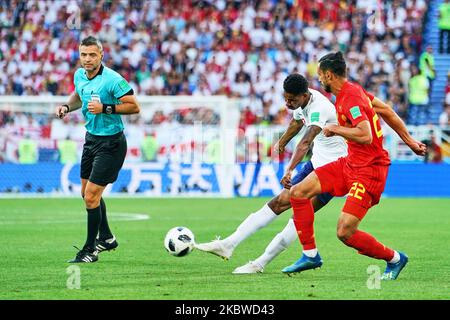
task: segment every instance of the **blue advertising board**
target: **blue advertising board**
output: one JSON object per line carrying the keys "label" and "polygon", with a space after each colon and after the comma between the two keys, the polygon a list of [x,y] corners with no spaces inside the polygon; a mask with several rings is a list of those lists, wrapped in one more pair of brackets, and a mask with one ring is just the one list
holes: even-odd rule
{"label": "blue advertising board", "polygon": [[[214,196],[233,195],[239,197],[270,197],[279,193],[283,187],[279,183],[284,171],[283,166],[275,163],[255,164],[256,163],[237,164],[227,171],[217,165],[204,163],[184,164],[149,162],[143,163],[126,163],[120,172],[118,180],[107,188],[106,192],[116,194],[138,194],[152,196]],[[31,165],[7,164],[0,164],[0,193],[4,194],[17,193],[24,194],[32,193],[55,194],[80,194],[79,164],[65,165],[47,162]],[[398,163],[393,163],[390,168],[384,196],[393,197],[450,197],[450,164]]]}

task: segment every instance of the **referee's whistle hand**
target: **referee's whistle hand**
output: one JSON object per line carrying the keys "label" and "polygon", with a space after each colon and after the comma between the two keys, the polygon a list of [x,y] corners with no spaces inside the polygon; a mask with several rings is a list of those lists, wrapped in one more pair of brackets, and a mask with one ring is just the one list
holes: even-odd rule
{"label": "referee's whistle hand", "polygon": [[99,114],[103,112],[103,104],[97,101],[91,101],[89,102],[87,107],[89,112],[93,114]]}

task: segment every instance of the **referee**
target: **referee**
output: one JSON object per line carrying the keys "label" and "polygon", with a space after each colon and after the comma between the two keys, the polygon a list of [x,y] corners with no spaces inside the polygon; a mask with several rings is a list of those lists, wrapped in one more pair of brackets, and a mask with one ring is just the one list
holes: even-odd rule
{"label": "referee", "polygon": [[97,262],[99,252],[115,249],[118,244],[108,225],[106,207],[102,194],[107,185],[116,181],[127,152],[127,146],[121,114],[132,114],[139,113],[140,108],[133,91],[125,79],[116,72],[102,64],[103,54],[102,44],[95,37],[89,36],[80,43],[79,50],[81,67],[74,73],[74,80],[75,90],[70,96],[67,103],[56,108],[56,116],[63,119],[68,113],[81,108],[86,121],[85,127],[87,129],[81,162],[81,194],[85,203],[87,214],[87,238],[85,244],[70,263]]}

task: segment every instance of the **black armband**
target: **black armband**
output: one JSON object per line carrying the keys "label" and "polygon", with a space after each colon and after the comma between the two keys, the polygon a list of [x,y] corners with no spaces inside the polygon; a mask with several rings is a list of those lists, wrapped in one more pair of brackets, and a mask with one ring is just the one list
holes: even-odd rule
{"label": "black armband", "polygon": [[69,113],[70,112],[70,108],[68,104],[63,104],[62,106],[67,108],[67,112],[65,113]]}
{"label": "black armband", "polygon": [[103,113],[108,114],[115,114],[116,112],[116,105],[114,104],[103,104]]}

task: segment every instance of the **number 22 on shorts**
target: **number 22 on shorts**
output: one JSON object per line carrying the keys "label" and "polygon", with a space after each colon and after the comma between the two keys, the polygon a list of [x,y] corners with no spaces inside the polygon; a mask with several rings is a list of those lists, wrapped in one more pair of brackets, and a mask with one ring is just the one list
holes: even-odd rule
{"label": "number 22 on shorts", "polygon": [[348,195],[360,200],[362,200],[362,198],[360,194],[364,194],[366,190],[364,186],[361,183],[355,182],[352,185],[352,187],[349,192]]}

